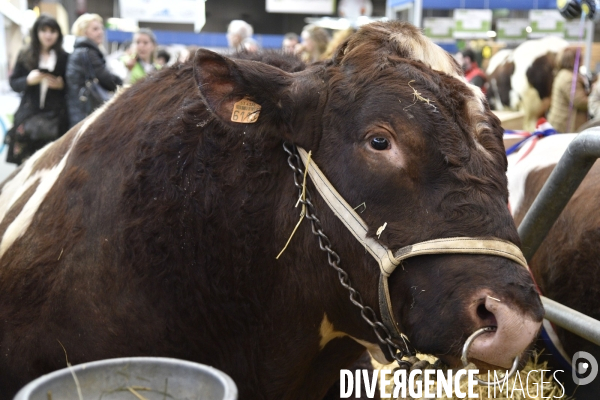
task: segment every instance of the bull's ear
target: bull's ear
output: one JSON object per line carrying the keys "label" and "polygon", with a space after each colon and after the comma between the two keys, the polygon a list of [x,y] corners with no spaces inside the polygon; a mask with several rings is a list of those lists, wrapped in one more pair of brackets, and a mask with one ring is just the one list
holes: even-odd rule
{"label": "bull's ear", "polygon": [[240,123],[253,123],[262,124],[267,121],[271,124],[283,125],[285,121],[290,121],[292,110],[284,105],[292,103],[286,97],[289,93],[289,88],[294,82],[292,75],[277,68],[259,62],[243,60],[234,61],[211,51],[201,49],[196,52],[194,63],[194,74],[198,87],[210,110],[224,122],[232,126],[240,126]]}

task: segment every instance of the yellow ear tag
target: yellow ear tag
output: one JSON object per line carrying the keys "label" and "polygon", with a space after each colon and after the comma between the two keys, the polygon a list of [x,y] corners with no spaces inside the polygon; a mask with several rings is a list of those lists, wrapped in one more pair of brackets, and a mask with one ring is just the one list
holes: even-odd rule
{"label": "yellow ear tag", "polygon": [[260,105],[251,101],[247,99],[242,99],[234,104],[231,121],[238,123],[255,123],[257,120],[261,109]]}

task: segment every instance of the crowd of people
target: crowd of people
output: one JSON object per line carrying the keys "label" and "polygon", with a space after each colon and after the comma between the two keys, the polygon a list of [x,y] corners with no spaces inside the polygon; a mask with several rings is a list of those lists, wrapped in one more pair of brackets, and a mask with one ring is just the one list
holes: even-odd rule
{"label": "crowd of people", "polygon": [[[585,76],[579,75],[573,80],[573,73],[576,57],[583,58],[582,54],[577,55],[577,49],[571,47],[564,50],[558,58],[550,103],[544,107],[542,113],[556,130],[561,133],[574,132],[592,118],[600,118],[600,83],[592,85]],[[309,63],[329,59],[337,48],[355,29],[350,29],[338,31],[331,37],[326,29],[312,25],[307,25],[299,35],[292,32],[285,34],[282,44],[282,52],[297,55],[302,61]],[[483,69],[479,66],[477,54],[474,50],[467,48],[454,55],[457,61],[462,68],[467,82],[479,87],[485,95],[489,84],[487,76]],[[229,46],[236,51],[255,52],[260,48],[253,41],[251,46],[246,45],[252,38],[253,30],[251,25],[242,20],[235,20],[230,23],[228,33]]]}
{"label": "crowd of people", "polygon": [[[48,143],[57,139],[69,129],[81,121],[111,95],[119,86],[133,84],[149,74],[160,69],[171,61],[171,54],[164,49],[159,49],[155,34],[149,29],[143,28],[134,33],[132,42],[126,44],[124,50],[107,58],[104,48],[104,21],[98,14],[82,14],[74,23],[71,32],[75,37],[73,52],[69,55],[63,48],[63,35],[57,21],[48,15],[41,15],[35,22],[31,30],[28,44],[19,54],[9,79],[10,87],[21,95],[21,102],[14,116],[13,126],[7,133],[5,141],[8,146],[7,161],[18,165]],[[308,25],[300,35],[292,33],[285,35],[282,45],[282,52],[296,55],[306,62],[318,61],[329,51],[330,37],[325,29]],[[229,25],[227,35],[230,51],[254,53],[260,50],[259,44],[253,37],[253,27],[243,20],[234,20]],[[184,49],[174,61],[184,62],[196,51],[197,45]]]}
{"label": "crowd of people", "polygon": [[107,69],[102,46],[104,39],[103,19],[95,14],[84,14],[75,21],[71,31],[76,37],[73,52],[69,55],[63,48],[63,35],[57,21],[50,16],[42,15],[36,20],[31,30],[29,44],[19,54],[9,81],[11,88],[22,95],[20,104],[14,116],[13,126],[7,133],[5,140],[8,145],[7,161],[19,165],[36,151],[50,142],[55,140],[93,111],[82,97],[82,91],[88,83],[95,79],[106,91],[113,91],[124,82]]}
{"label": "crowd of people", "polygon": [[[8,145],[7,162],[20,164],[37,150],[59,137],[82,120],[104,101],[121,85],[133,84],[149,74],[172,62],[183,62],[196,52],[197,46],[190,46],[173,59],[168,51],[160,49],[155,35],[150,29],[142,28],[135,33],[131,42],[126,44],[123,50],[107,58],[103,49],[104,29],[102,18],[96,14],[82,14],[72,26],[72,34],[76,37],[73,51],[70,55],[63,50],[63,36],[56,19],[46,15],[39,16],[31,30],[29,43],[20,53],[9,80],[12,89],[22,94],[21,102],[14,116],[14,124],[7,134],[5,141]],[[574,90],[572,86],[576,51],[568,47],[562,54],[554,82],[550,106],[546,117],[558,132],[572,132],[588,120],[590,115],[600,118],[600,83],[590,91],[584,77],[578,77]],[[326,29],[313,25],[307,25],[299,35],[291,31],[283,37],[281,52],[299,57],[306,64],[330,58],[336,49],[354,30],[350,29],[338,31],[331,37]],[[254,53],[260,50],[259,44],[253,37],[253,26],[242,20],[232,20],[226,34],[230,52]],[[488,84],[486,74],[478,65],[476,54],[472,49],[465,49],[455,56],[469,82],[481,88],[484,93]]]}
{"label": "crowd of people", "polygon": [[[42,15],[35,21],[30,33],[29,43],[19,54],[9,80],[12,89],[22,94],[20,104],[13,118],[13,126],[7,133],[5,141],[8,145],[7,161],[18,165],[48,143],[55,140],[90,114],[120,86],[134,83],[150,73],[159,69],[169,61],[170,56],[165,50],[157,52],[157,41],[153,31],[143,28],[134,34],[132,44],[119,60],[125,72],[119,75],[108,67],[104,49],[104,21],[98,14],[83,14],[72,25],[72,34],[76,37],[72,53],[68,54],[63,48],[63,35],[57,21],[50,16]],[[103,96],[98,100],[93,95],[100,92]]]}
{"label": "crowd of people", "polygon": [[[296,32],[289,32],[284,35],[281,49],[284,53],[296,55],[304,62],[314,62],[326,59],[333,51],[331,47],[342,42],[331,37],[327,29],[313,25],[306,25],[299,36]],[[229,23],[227,34],[228,45],[233,51],[254,52],[260,51],[260,47],[253,37],[253,26],[242,20],[234,20]],[[345,39],[353,30],[351,29],[347,31],[342,31]]]}
{"label": "crowd of people", "polygon": [[[133,84],[149,74],[160,69],[171,61],[184,62],[196,52],[197,46],[185,47],[176,59],[172,60],[171,54],[164,49],[159,49],[155,34],[149,29],[141,28],[134,34],[131,43],[126,43],[122,51],[107,56],[104,47],[104,21],[98,14],[82,14],[74,23],[71,32],[76,38],[70,55],[63,49],[63,35],[57,21],[48,15],[41,15],[32,27],[28,44],[19,54],[9,80],[12,89],[21,94],[21,102],[15,115],[13,127],[7,132],[5,142],[8,146],[7,161],[18,165],[48,143],[55,140],[90,114],[120,86]],[[290,33],[285,35],[282,44],[282,52],[295,55],[304,62],[315,62],[329,57],[337,46],[352,30],[343,31],[331,38],[327,30],[309,24],[300,34]],[[230,51],[252,53],[261,50],[258,43],[253,37],[253,27],[243,20],[232,20],[228,27],[227,38]]]}

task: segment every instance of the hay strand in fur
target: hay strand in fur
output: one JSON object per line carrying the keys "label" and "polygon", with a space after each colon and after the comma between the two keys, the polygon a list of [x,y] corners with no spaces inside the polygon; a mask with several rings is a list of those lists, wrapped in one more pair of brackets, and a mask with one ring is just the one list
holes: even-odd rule
{"label": "hay strand in fur", "polygon": [[[302,209],[299,220],[292,232],[285,245],[278,255],[277,254],[276,259],[280,259],[279,258],[287,248],[291,240],[299,226],[303,220],[306,214],[306,207],[305,203],[302,204]],[[308,172],[309,165],[311,161],[312,152],[309,150],[306,164],[303,178],[302,191],[301,195],[296,204],[296,208],[301,199],[304,202],[306,197],[306,180]]]}

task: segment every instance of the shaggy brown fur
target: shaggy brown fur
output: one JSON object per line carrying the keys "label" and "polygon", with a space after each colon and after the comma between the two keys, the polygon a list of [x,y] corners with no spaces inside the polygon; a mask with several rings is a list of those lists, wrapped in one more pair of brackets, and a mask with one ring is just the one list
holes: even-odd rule
{"label": "shaggy brown fur", "polygon": [[[416,45],[435,46],[408,24],[393,22],[365,26],[342,47],[334,59],[292,74],[256,61],[234,61],[200,49],[193,62],[168,68],[131,87],[105,108],[75,143],[76,126],[42,156],[36,171],[75,142],[65,167],[25,231],[0,260],[0,397],[7,398],[30,379],[65,366],[63,344],[72,363],[122,356],[169,356],[207,363],[226,372],[237,382],[241,399],[320,399],[364,348],[348,337],[334,339],[321,349],[319,328],[325,314],[337,330],[367,342],[378,343],[373,332],[350,301],[306,222],[301,225],[281,259],[275,259],[298,220],[297,192],[282,144],[285,139],[312,151],[318,165],[350,204],[367,203],[362,215],[372,234],[386,221],[380,241],[392,249],[428,239],[456,236],[492,236],[518,243],[518,236],[507,207],[506,161],[499,122],[456,73],[458,67],[444,51],[432,47],[420,55],[414,45],[408,53],[391,38],[399,36]],[[415,346],[423,352],[456,357],[465,338],[483,323],[467,316],[467,301],[478,289],[491,288],[519,311],[541,321],[542,308],[528,272],[514,263],[498,256],[422,256],[411,259],[389,279],[396,318]],[[353,284],[367,304],[377,309],[378,267],[308,183],[319,218]],[[263,107],[255,124],[231,123],[232,105],[245,96]],[[375,150],[370,143],[373,138],[385,138],[396,153]],[[414,99],[414,87],[432,104]],[[431,69],[430,62],[447,69],[445,73]]]}

